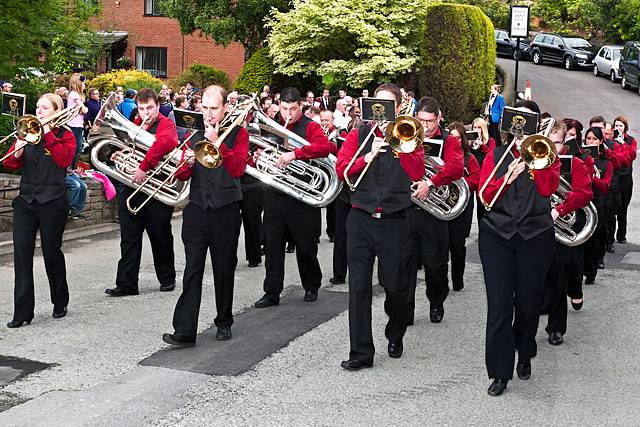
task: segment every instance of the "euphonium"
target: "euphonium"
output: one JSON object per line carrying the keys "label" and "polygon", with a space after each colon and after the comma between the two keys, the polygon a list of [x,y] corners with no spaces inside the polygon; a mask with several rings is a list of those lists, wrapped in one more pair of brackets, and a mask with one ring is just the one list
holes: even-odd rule
{"label": "euphonium", "polygon": [[[167,205],[174,206],[187,198],[189,193],[189,182],[169,178],[175,174],[182,157],[181,150],[175,150],[168,155],[170,159],[159,164],[160,170],[154,170],[151,179],[143,186],[133,183],[132,177],[155,140],[155,136],[137,126],[126,118],[116,109],[115,97],[112,93],[107,99],[98,114],[88,140],[93,147],[91,151],[91,161],[95,168],[130,187],[137,189]],[[111,155],[117,151],[122,151],[123,155],[113,160],[114,166],[107,164],[111,159]]]}
{"label": "euphonium", "polygon": [[323,207],[329,204],[338,196],[340,189],[340,184],[337,177],[335,156],[331,155],[325,158],[313,159],[308,161],[294,160],[288,164],[285,169],[281,169],[276,166],[276,162],[284,150],[292,150],[309,144],[305,139],[290,131],[269,117],[256,107],[254,111],[252,120],[247,126],[250,136],[250,143],[263,150],[254,166],[247,165],[245,172],[273,188],[282,192],[308,205],[316,207]]}
{"label": "euphonium", "polygon": [[[557,242],[570,247],[577,246],[587,241],[593,234],[597,226],[598,218],[597,212],[592,202],[581,209],[585,216],[585,222],[581,229],[577,230],[572,229],[577,219],[577,211],[572,212],[562,217],[558,217],[554,223],[555,237]],[[571,186],[561,175],[558,189],[550,198],[552,209],[564,202],[568,193],[571,192]]]}

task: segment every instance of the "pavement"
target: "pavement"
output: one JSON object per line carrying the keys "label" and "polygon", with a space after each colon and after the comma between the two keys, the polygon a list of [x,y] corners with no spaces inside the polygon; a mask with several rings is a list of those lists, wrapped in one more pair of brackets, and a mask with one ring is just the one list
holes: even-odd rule
{"label": "pavement", "polygon": [[[212,273],[208,264],[200,313],[198,344],[193,352],[167,348],[160,336],[171,331],[171,318],[180,290],[161,294],[154,272],[150,248],[145,238],[138,296],[115,298],[106,296],[103,289],[113,286],[120,249],[117,231],[64,242],[71,297],[68,317],[52,320],[46,275],[39,252],[34,261],[36,308],[33,324],[17,329],[0,328],[0,426],[14,426],[265,425],[407,425],[590,425],[636,426],[640,415],[638,350],[640,346],[640,256],[639,197],[634,197],[630,210],[629,244],[616,244],[616,254],[608,254],[594,286],[585,286],[585,307],[579,312],[570,311],[564,345],[553,347],[546,342],[546,316],[542,316],[538,336],[538,356],[532,361],[533,373],[530,381],[512,380],[505,395],[494,399],[485,393],[489,383],[484,364],[485,293],[477,251],[477,228],[474,224],[469,241],[464,291],[449,293],[443,323],[431,324],[423,279],[418,282],[416,322],[407,332],[403,358],[391,360],[385,352],[383,296],[373,297],[373,329],[377,353],[373,368],[351,373],[339,368],[349,351],[348,314],[344,307],[347,285],[329,286],[332,246],[324,234],[318,252],[324,275],[319,301],[302,303],[302,290],[293,253],[287,256],[285,296],[282,306],[259,310],[251,306],[262,294],[264,267],[248,268],[241,236],[234,299],[234,337],[228,342],[213,341],[215,309]],[[13,258],[0,255],[0,319],[11,320],[13,295]],[[172,220],[179,284],[184,266],[184,249],[180,239],[181,218]],[[526,72],[552,73],[552,67],[522,68]],[[632,120],[632,129],[640,123],[640,118]],[[565,115],[574,114],[567,106]]]}

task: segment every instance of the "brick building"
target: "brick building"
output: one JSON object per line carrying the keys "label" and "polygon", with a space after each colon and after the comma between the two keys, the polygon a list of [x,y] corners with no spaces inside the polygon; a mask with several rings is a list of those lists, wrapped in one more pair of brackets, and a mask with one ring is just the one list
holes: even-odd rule
{"label": "brick building", "polygon": [[186,36],[182,35],[177,20],[163,16],[159,9],[157,0],[101,0],[102,15],[94,21],[94,28],[111,46],[110,54],[98,64],[98,71],[103,72],[115,67],[117,60],[123,56],[129,57],[136,68],[145,70],[161,78],[172,78],[193,63],[207,64],[225,71],[234,82],[243,65],[244,50],[241,44],[233,43],[226,48],[216,44],[210,39],[196,33]]}

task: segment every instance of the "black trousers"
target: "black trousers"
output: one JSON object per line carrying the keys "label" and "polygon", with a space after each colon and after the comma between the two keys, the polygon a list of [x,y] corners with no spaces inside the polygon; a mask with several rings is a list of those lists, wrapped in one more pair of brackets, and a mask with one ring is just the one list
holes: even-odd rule
{"label": "black trousers", "polygon": [[173,207],[164,204],[156,200],[152,200],[136,215],[131,215],[126,206],[126,200],[133,191],[127,186],[119,199],[119,204],[118,208],[121,234],[121,258],[118,263],[116,282],[117,287],[134,291],[138,291],[138,280],[142,251],[142,240],[144,231],[147,232],[151,245],[156,275],[161,284],[175,284],[176,277],[171,220],[173,211]]}
{"label": "black trousers", "polygon": [[614,239],[616,231],[616,226],[617,216],[621,207],[622,203],[622,196],[620,192],[610,192],[607,196],[607,236],[606,245],[609,246],[614,244]]}
{"label": "black trousers", "polygon": [[175,307],[173,321],[174,331],[189,340],[195,341],[202,293],[202,285],[207,253],[210,253],[213,270],[217,316],[213,322],[218,326],[231,326],[233,322],[232,309],[234,286],[234,276],[237,263],[237,250],[241,220],[239,203],[233,203],[216,210],[209,209],[204,210],[191,202],[183,211],[182,239],[184,244],[186,259],[182,293]]}
{"label": "black trousers", "polygon": [[[449,235],[448,222],[440,220],[423,210],[412,206],[407,213],[407,217],[410,229],[409,236],[409,246],[411,254],[409,263],[410,285],[410,312],[414,313],[415,303],[415,291],[417,280],[418,264],[422,263],[425,267],[426,294],[432,308],[441,308],[449,292],[448,281],[448,259]],[[396,250],[406,247],[406,243],[400,246]]]}
{"label": "black trousers", "polygon": [[628,174],[619,176],[619,181],[621,189],[621,205],[618,214],[618,222],[617,239],[618,241],[626,239],[627,225],[627,211],[631,200],[633,189],[633,179],[632,172]]}
{"label": "black trousers", "polygon": [[240,203],[240,207],[242,215],[242,222],[244,229],[245,250],[247,262],[258,262],[262,260],[261,242],[262,230],[262,215],[264,196],[264,191],[262,187],[258,186],[242,192],[243,198]]}
{"label": "black trousers", "polygon": [[410,291],[408,269],[409,256],[407,251],[400,250],[407,242],[409,231],[405,216],[389,218],[373,218],[365,212],[357,209],[350,209],[347,220],[347,254],[349,273],[349,308],[350,358],[366,361],[372,361],[375,353],[371,324],[372,308],[372,279],[374,260],[378,257],[378,270],[379,280],[385,291],[386,297],[384,305],[385,312],[389,317],[385,330],[386,337],[393,342],[401,341],[406,331],[409,319],[408,298]]}
{"label": "black trousers", "polygon": [[462,214],[448,223],[449,237],[449,245],[448,249],[451,260],[451,281],[454,288],[461,288],[464,284],[464,273],[466,261],[466,239],[470,233],[473,216],[474,206],[474,199],[472,195],[467,206]]}
{"label": "black trousers", "polygon": [[500,123],[494,123],[489,120],[488,128],[489,136],[493,138],[495,140],[496,146],[501,146],[502,144],[500,132]]}
{"label": "black trousers", "polygon": [[[594,279],[597,275],[597,263],[604,258],[606,251],[606,244],[608,233],[607,221],[598,221],[596,229],[593,235],[584,244],[584,254],[583,258],[584,264],[584,276],[589,279]],[[597,207],[598,218],[606,218],[606,208],[600,204]]]}
{"label": "black trousers", "polygon": [[346,226],[348,215],[351,209],[351,205],[339,199],[335,200],[335,240],[333,248],[333,277],[345,279],[347,272],[347,233]]}
{"label": "black trousers", "polygon": [[68,208],[66,196],[41,204],[36,201],[29,203],[19,195],[12,202],[13,214],[14,272],[15,276],[14,299],[14,310],[13,321],[32,320],[34,316],[35,299],[33,269],[33,262],[36,237],[36,233],[40,230],[42,252],[50,289],[51,301],[54,306],[54,311],[60,311],[68,305],[69,296],[66,272],[65,258],[61,249],[63,233],[67,222]]}
{"label": "black trousers", "polygon": [[326,212],[325,216],[326,220],[326,233],[329,238],[335,237],[336,229],[336,205],[337,201],[333,201],[333,202],[326,206]]}
{"label": "black trousers", "polygon": [[549,299],[549,308],[548,321],[545,330],[550,334],[555,331],[565,334],[567,326],[567,280],[568,274],[571,268],[571,248],[563,245],[556,242],[556,246],[555,255],[553,259],[546,278],[546,286]]}
{"label": "black trousers", "polygon": [[528,240],[524,240],[518,233],[507,240],[495,232],[482,222],[479,229],[479,252],[483,268],[488,304],[485,359],[489,378],[512,378],[516,349],[521,360],[531,359],[537,355],[537,347],[535,339],[539,320],[538,304],[545,288],[545,279],[554,255],[555,243],[553,227]]}
{"label": "black trousers", "polygon": [[266,274],[263,286],[264,292],[277,299],[283,289],[283,285],[285,274],[285,245],[288,232],[296,246],[296,257],[302,285],[305,290],[317,291],[321,284],[322,274],[317,257],[318,245],[318,240],[321,230],[319,226],[321,217],[321,209],[312,207],[290,197],[267,188],[265,192],[264,217],[265,241],[266,262],[265,260]]}

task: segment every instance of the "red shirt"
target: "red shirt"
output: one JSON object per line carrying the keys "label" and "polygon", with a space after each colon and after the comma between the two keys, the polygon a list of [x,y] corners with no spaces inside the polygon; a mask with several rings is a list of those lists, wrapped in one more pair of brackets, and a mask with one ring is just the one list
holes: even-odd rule
{"label": "red shirt", "polygon": [[[324,133],[320,125],[314,121],[312,121],[307,125],[305,139],[310,144],[293,150],[295,154],[295,159],[302,160],[307,160],[326,157],[330,154],[331,146],[327,137]],[[302,114],[297,121],[288,124],[287,129],[291,131],[295,125],[302,120]],[[284,120],[280,123],[284,126]]]}
{"label": "red shirt", "polygon": [[[159,114],[157,120],[159,121],[155,135],[155,141],[149,149],[139,167],[142,171],[146,172],[155,167],[162,159],[166,155],[178,146],[178,138],[175,124],[169,119],[161,114]],[[133,123],[139,126],[143,122],[138,116]]]}
{"label": "red shirt", "polygon": [[586,165],[582,160],[573,155],[572,160],[571,185],[572,189],[565,197],[565,201],[556,207],[556,209],[560,216],[564,216],[569,213],[587,206],[593,196],[591,188],[592,180]]}
{"label": "red shirt", "polygon": [[606,156],[613,164],[613,169],[616,170],[622,166],[627,159],[627,155],[626,151],[622,145],[614,141],[613,147],[614,146],[613,150],[608,148],[607,144],[603,144],[603,150]]}
{"label": "red shirt", "polygon": [[[51,158],[55,164],[64,169],[67,169],[71,164],[75,155],[76,145],[76,141],[73,133],[70,130],[66,129],[65,130],[60,138],[56,137],[51,131],[44,134],[44,146],[51,154]],[[3,163],[4,167],[9,170],[16,170],[22,168],[23,164],[23,155],[16,159],[15,155],[11,155],[4,160]],[[11,146],[10,151],[14,150],[17,139]]]}
{"label": "red shirt", "polygon": [[[560,161],[557,157],[555,162],[548,168],[533,171],[533,176],[538,194],[544,197],[550,197],[557,189],[559,185],[560,167]],[[495,196],[507,175],[506,174],[498,179],[494,175],[489,182],[483,193],[483,198],[485,202],[489,203]],[[483,187],[484,183],[488,181],[489,176],[494,168],[494,155],[495,151],[491,151],[487,155],[483,164],[480,175],[479,188]],[[520,153],[513,145],[512,152],[516,158],[520,158]],[[509,186],[507,183],[497,200],[505,193]],[[504,161],[510,163],[512,158],[508,156]],[[521,173],[527,173],[526,170]]]}
{"label": "red shirt", "polygon": [[496,146],[496,144],[494,138],[490,137],[487,143],[480,146],[482,152],[484,153],[488,153],[488,152],[493,150]]}
{"label": "red shirt", "polygon": [[480,167],[478,162],[474,155],[470,155],[469,158],[467,167],[468,175],[464,177],[464,178],[468,185],[471,193],[478,190],[478,186],[480,177]]}
{"label": "red shirt", "polygon": [[[447,185],[454,181],[463,177],[464,173],[464,153],[461,147],[461,143],[459,139],[451,135],[449,135],[444,142],[443,155],[444,166],[437,174],[430,178],[433,184],[437,187],[443,185]],[[436,139],[442,136],[441,130],[438,128],[435,134],[431,137]]]}
{"label": "red shirt", "polygon": [[626,156],[622,166],[627,167],[631,167],[632,163],[637,157],[637,142],[635,138],[629,137],[627,133],[625,136],[625,140],[630,139],[630,142],[627,144],[626,142],[623,146]]}
{"label": "red shirt", "polygon": [[[425,169],[424,162],[424,149],[421,144],[420,147],[411,153],[399,153],[400,164],[411,181],[417,181],[423,178]],[[344,180],[344,172],[359,147],[359,133],[358,128],[354,128],[348,133],[344,142],[338,154],[336,168],[339,180]],[[351,178],[355,177],[363,170],[366,165],[364,158],[367,153],[361,153],[349,170],[348,176]],[[375,136],[382,137],[382,133],[378,129]]]}
{"label": "red shirt", "polygon": [[[247,162],[247,156],[249,148],[249,132],[243,127],[238,131],[233,148],[229,148],[224,142],[220,145],[219,150],[223,157],[222,165],[232,178],[240,178],[244,172]],[[193,168],[185,162],[176,174],[176,178],[180,180],[185,181],[189,179],[193,172]],[[187,148],[183,147],[182,159]]]}

